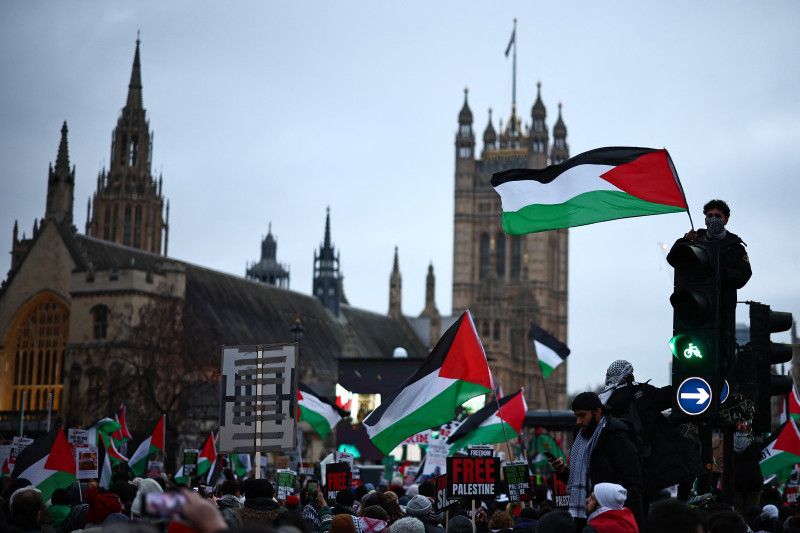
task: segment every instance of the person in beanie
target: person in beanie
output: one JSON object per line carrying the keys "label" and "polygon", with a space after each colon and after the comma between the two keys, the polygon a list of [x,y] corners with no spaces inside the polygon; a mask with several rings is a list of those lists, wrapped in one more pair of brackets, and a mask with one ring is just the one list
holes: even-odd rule
{"label": "person in beanie", "polygon": [[638,533],[639,530],[632,513],[629,509],[623,506],[628,493],[621,485],[610,483],[600,483],[594,486],[593,493],[586,499],[587,525],[583,528],[583,533]]}
{"label": "person in beanie", "polygon": [[69,500],[69,495],[66,489],[60,488],[54,491],[51,497],[51,503],[49,510],[54,520],[52,526],[57,529],[64,521],[70,513]]}
{"label": "person in beanie", "polygon": [[629,422],[603,415],[603,406],[597,394],[590,392],[583,392],[576,396],[572,404],[572,409],[576,417],[577,431],[570,455],[570,467],[566,466],[561,458],[551,459],[550,463],[561,481],[566,482],[569,495],[569,512],[575,519],[576,530],[580,530],[586,523],[586,500],[592,492],[594,486],[600,483],[615,483],[623,486],[627,492],[626,506],[632,511],[637,523],[641,524],[643,520],[642,497],[643,484],[640,459],[634,429]]}
{"label": "person in beanie", "polygon": [[568,511],[560,510],[554,510],[541,515],[538,521],[537,528],[537,533],[572,533],[576,532],[574,519]]}
{"label": "person in beanie", "polygon": [[425,533],[444,533],[445,530],[439,526],[435,520],[431,519],[432,501],[428,498],[418,494],[409,500],[406,506],[406,515],[414,517],[420,520],[424,524]]}
{"label": "person in beanie", "polygon": [[286,509],[280,506],[274,499],[274,490],[272,484],[268,481],[264,479],[246,479],[243,484],[245,500],[242,508],[234,509],[241,517],[244,524],[256,522],[271,525],[275,517]]}

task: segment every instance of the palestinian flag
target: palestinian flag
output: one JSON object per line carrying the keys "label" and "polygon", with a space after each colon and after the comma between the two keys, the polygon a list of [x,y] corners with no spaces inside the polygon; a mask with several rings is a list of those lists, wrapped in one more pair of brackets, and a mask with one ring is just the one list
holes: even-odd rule
{"label": "palestinian flag", "polygon": [[584,225],[615,219],[687,211],[687,205],[683,189],[668,152],[664,149],[620,147],[597,148],[543,169],[511,169],[493,174],[491,182],[502,201],[502,225],[507,233],[516,235]]}
{"label": "palestinian flag", "polygon": [[59,426],[49,431],[45,436],[36,440],[22,451],[16,459],[14,469],[11,475],[13,479],[24,478],[29,480],[33,486],[42,492],[43,501],[48,501],[56,489],[69,487],[76,481],[76,463],[72,452],[72,448],[64,432]]}
{"label": "palestinian flag", "polygon": [[101,436],[110,438],[112,434],[120,429],[120,424],[114,419],[107,417],[105,417],[94,423],[89,429],[89,445],[98,447],[101,440]]}
{"label": "palestinian flag", "polygon": [[324,440],[333,427],[342,419],[340,412],[331,402],[314,394],[310,388],[302,383],[298,383],[298,421],[305,421],[309,423],[320,436]]}
{"label": "palestinian flag", "polygon": [[388,454],[407,437],[424,430],[434,428],[451,421],[454,417],[456,408],[472,397],[492,392],[494,387],[483,347],[478,336],[469,311],[465,311],[463,315],[447,330],[417,372],[376,409],[363,420],[364,427],[373,443],[383,454]]}
{"label": "palestinian flag", "polygon": [[762,476],[766,477],[770,475],[792,467],[800,462],[800,433],[794,420],[790,420],[779,427],[766,443],[762,451],[760,464]]}
{"label": "palestinian flag", "polygon": [[145,474],[150,454],[160,452],[164,453],[165,445],[165,423],[166,415],[162,415],[155,427],[151,436],[143,441],[131,457],[129,461],[129,465],[135,476],[141,477]]}
{"label": "palestinian flag", "polygon": [[478,411],[464,420],[457,430],[448,438],[447,442],[450,446],[450,454],[462,449],[471,444],[489,444],[505,442],[507,438],[516,438],[521,434],[527,407],[524,397],[524,388],[515,394],[504,397],[497,401],[491,401]]}
{"label": "palestinian flag", "polygon": [[124,443],[132,439],[132,437],[127,427],[126,416],[126,406],[122,404],[115,415],[115,419],[120,426],[120,428],[111,435],[116,445],[120,446]]}
{"label": "palestinian flag", "polygon": [[533,340],[536,351],[543,376],[546,379],[567,357],[570,353],[570,349],[548,332],[542,328],[531,322],[530,338]]}
{"label": "palestinian flag", "polygon": [[539,433],[531,440],[529,452],[529,456],[538,464],[543,466],[548,462],[547,458],[544,454],[545,451],[557,458],[562,458],[566,465],[568,462],[566,455],[553,437],[543,433]]}
{"label": "palestinian flag", "polygon": [[10,477],[11,472],[8,463],[8,459],[5,459],[2,467],[2,471],[0,471],[0,478],[5,477]]}
{"label": "palestinian flag", "polygon": [[201,476],[208,473],[213,468],[217,458],[216,442],[212,433],[210,433],[205,442],[198,457],[196,476]]}
{"label": "palestinian flag", "polygon": [[239,478],[246,476],[251,469],[251,460],[249,454],[229,454],[229,460],[230,468],[238,479]]}
{"label": "palestinian flag", "polygon": [[796,420],[800,418],[800,399],[798,396],[798,392],[795,384],[793,383],[792,391],[788,394],[784,395],[782,403],[781,424],[789,418]]}
{"label": "palestinian flag", "polygon": [[113,471],[111,459],[108,449],[108,443],[112,443],[111,445],[113,446],[111,438],[101,434],[97,444],[98,454],[98,459],[99,477],[98,481],[100,486],[108,488],[111,484]]}
{"label": "palestinian flag", "polygon": [[102,440],[102,443],[106,450],[106,453],[112,466],[122,463],[126,463],[130,460],[117,450],[114,444],[113,438],[109,436],[102,435],[102,439],[98,439],[99,441]]}

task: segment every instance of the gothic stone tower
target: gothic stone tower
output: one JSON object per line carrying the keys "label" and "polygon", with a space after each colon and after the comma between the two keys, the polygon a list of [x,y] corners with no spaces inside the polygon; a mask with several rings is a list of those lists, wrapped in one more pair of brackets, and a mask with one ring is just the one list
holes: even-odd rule
{"label": "gothic stone tower", "polygon": [[467,101],[467,90],[459,118],[459,127],[456,138],[453,281],[453,315],[470,308],[490,363],[495,379],[509,394],[524,386],[529,408],[566,409],[566,364],[562,364],[546,381],[547,395],[546,399],[541,373],[529,333],[531,320],[566,342],[567,316],[568,234],[566,229],[518,236],[506,235],[501,226],[501,201],[489,183],[493,173],[510,168],[541,168],[568,158],[566,132],[559,105],[559,117],[553,129],[554,142],[551,148],[545,123],[546,111],[541,99],[541,83],[531,112],[531,124],[524,129],[514,107],[504,130],[501,123],[499,140],[492,123],[490,110],[480,159],[476,158],[476,146],[472,114]]}
{"label": "gothic stone tower", "polygon": [[314,254],[314,271],[312,288],[314,296],[318,298],[324,306],[337,316],[339,315],[340,302],[342,301],[342,281],[339,266],[339,254],[335,252],[331,242],[330,223],[330,207],[326,213],[326,221],[324,241],[320,247],[319,252]]}
{"label": "gothic stone tower", "polygon": [[97,189],[88,209],[93,208],[91,215],[87,220],[86,234],[99,238],[158,254],[162,254],[162,234],[163,238],[163,254],[167,255],[169,206],[167,202],[167,220],[163,219],[164,202],[161,177],[156,181],[151,172],[152,136],[143,106],[140,64],[139,42],[137,38],[136,48],[126,105],[122,110],[112,137],[110,167],[108,173],[104,168],[98,176]]}

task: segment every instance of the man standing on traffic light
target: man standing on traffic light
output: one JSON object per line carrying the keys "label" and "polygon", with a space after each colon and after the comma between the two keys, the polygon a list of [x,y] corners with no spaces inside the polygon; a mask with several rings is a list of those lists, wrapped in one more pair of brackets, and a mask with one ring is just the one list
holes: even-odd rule
{"label": "man standing on traffic light", "polygon": [[735,323],[736,291],[744,286],[752,275],[751,267],[744,243],[741,238],[731,232],[727,231],[726,226],[730,217],[730,209],[726,202],[715,198],[704,205],[703,210],[705,217],[706,229],[701,229],[697,231],[693,229],[686,233],[683,239],[679,239],[676,244],[688,241],[720,241],[720,253],[719,266],[721,286],[720,299],[720,314],[723,323],[733,336],[735,329]]}

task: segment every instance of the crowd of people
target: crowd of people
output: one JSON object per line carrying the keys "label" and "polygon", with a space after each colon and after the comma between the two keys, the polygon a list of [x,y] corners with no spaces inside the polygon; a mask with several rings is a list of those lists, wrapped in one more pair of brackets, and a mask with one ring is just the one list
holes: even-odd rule
{"label": "crowd of people", "polygon": [[65,533],[87,531],[198,533],[232,532],[251,533],[508,533],[746,533],[751,532],[800,533],[800,512],[783,502],[780,492],[769,487],[761,493],[761,506],[753,506],[743,515],[732,510],[732,504],[714,496],[696,501],[694,506],[667,496],[654,501],[640,527],[627,503],[628,491],[618,483],[596,483],[584,501],[585,522],[577,524],[571,510],[557,509],[545,485],[538,485],[532,494],[533,500],[521,504],[502,499],[464,500],[446,512],[436,512],[434,506],[435,489],[430,480],[404,487],[401,478],[394,478],[389,486],[366,484],[350,490],[339,491],[333,501],[326,501],[324,487],[299,478],[294,493],[278,501],[273,485],[267,479],[226,479],[215,487],[178,485],[163,478],[130,479],[129,473],[119,471],[108,489],[99,488],[96,483],[83,483],[56,490],[49,501],[44,502],[41,493],[25,479],[3,480],[0,531],[17,532],[43,531]]}

